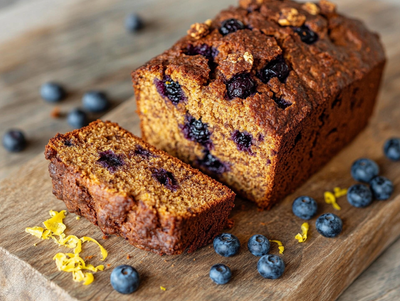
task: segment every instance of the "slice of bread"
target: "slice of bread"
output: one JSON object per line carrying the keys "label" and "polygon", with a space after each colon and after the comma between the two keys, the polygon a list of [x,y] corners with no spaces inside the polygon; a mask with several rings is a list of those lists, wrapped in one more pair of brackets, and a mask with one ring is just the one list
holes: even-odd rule
{"label": "slice of bread", "polygon": [[60,199],[64,201],[69,211],[85,217],[100,228],[106,234],[115,234],[123,237],[136,247],[160,254],[179,254],[186,250],[190,252],[211,242],[214,237],[221,232],[234,205],[235,194],[228,188],[166,153],[157,149],[112,122],[95,121],[88,126],[63,135],[58,134],[50,140],[46,147],[45,156],[50,161],[49,170],[53,183],[53,193]]}

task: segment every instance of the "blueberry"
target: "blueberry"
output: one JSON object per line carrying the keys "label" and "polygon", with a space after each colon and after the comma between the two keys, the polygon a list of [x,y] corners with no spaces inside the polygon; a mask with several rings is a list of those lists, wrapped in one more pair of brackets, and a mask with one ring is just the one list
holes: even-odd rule
{"label": "blueberry", "polygon": [[293,202],[292,206],[292,210],[295,216],[296,216],[305,220],[308,220],[312,218],[317,212],[317,207],[318,209],[317,203],[313,198],[306,196],[301,196],[297,198]]}
{"label": "blueberry", "polygon": [[240,21],[236,19],[229,19],[224,21],[223,21],[219,30],[221,34],[225,36],[227,34],[235,32],[239,30],[245,29],[245,28],[244,24]]}
{"label": "blueberry", "polygon": [[292,105],[292,103],[284,99],[282,96],[278,98],[275,94],[272,97],[272,98],[280,109],[284,109],[283,110]]}
{"label": "blueberry", "polygon": [[298,27],[294,28],[294,32],[298,34],[300,37],[302,42],[306,43],[307,44],[312,44],[316,42],[319,38],[318,34],[313,31],[306,26],[304,24],[302,27]]}
{"label": "blueberry", "polygon": [[259,234],[256,234],[251,237],[248,242],[248,248],[251,253],[255,256],[262,256],[268,254],[268,253],[270,249],[270,243],[268,239],[264,236]]}
{"label": "blueberry", "polygon": [[263,83],[268,83],[270,79],[276,77],[282,82],[284,82],[289,75],[290,72],[289,67],[284,60],[282,56],[279,56],[278,58],[270,62],[262,69],[259,71],[258,76]]}
{"label": "blueberry", "polygon": [[217,175],[219,175],[228,171],[229,171],[229,169],[228,165],[222,162],[216,157],[212,155],[209,151],[205,151],[204,153],[204,157],[202,159],[198,159],[196,164],[203,167],[211,173]]}
{"label": "blueberry", "polygon": [[350,204],[355,207],[361,208],[366,207],[372,202],[372,194],[371,190],[368,186],[361,184],[357,184],[352,186],[348,189],[347,195],[347,199]]}
{"label": "blueberry", "polygon": [[187,47],[186,54],[189,55],[201,55],[208,59],[208,64],[210,68],[210,70],[214,70],[215,69],[217,65],[214,61],[214,60],[218,53],[218,51],[216,48],[206,45],[208,44],[203,44],[196,46],[191,45],[193,44],[189,44]]}
{"label": "blueberry", "polygon": [[212,144],[212,143],[210,139],[211,134],[209,130],[208,129],[208,124],[201,121],[201,119],[198,120],[193,117],[187,114],[186,119],[184,125],[180,127],[182,131],[185,138],[191,141],[197,142],[198,143],[204,146],[209,149],[211,148]]}
{"label": "blueberry", "polygon": [[108,109],[109,105],[109,101],[106,96],[103,92],[95,91],[90,91],[85,93],[82,99],[84,109],[85,109],[90,112],[102,112]]}
{"label": "blueberry", "polygon": [[251,95],[255,93],[256,85],[249,74],[239,74],[234,76],[230,79],[226,85],[227,87],[227,91],[229,99],[231,100],[237,97],[243,99],[244,99]]}
{"label": "blueberry", "polygon": [[148,158],[153,156],[153,154],[149,151],[143,147],[139,145],[138,144],[133,152],[133,155],[137,155],[142,157],[148,159]]}
{"label": "blueberry", "polygon": [[370,182],[370,184],[373,196],[378,200],[385,200],[389,199],[394,189],[393,183],[388,179],[384,177],[380,176],[378,176],[373,178]]}
{"label": "blueberry", "polygon": [[143,28],[144,26],[143,20],[142,20],[140,16],[134,13],[132,13],[127,16],[125,20],[125,28],[130,32],[135,32]]}
{"label": "blueberry", "polygon": [[106,168],[112,173],[114,173],[117,169],[125,164],[123,159],[123,155],[119,155],[115,154],[112,150],[107,150],[109,151],[100,152],[99,154],[100,158],[96,162],[102,166],[102,167]]}
{"label": "blueberry", "polygon": [[24,133],[20,130],[14,129],[9,129],[4,135],[2,139],[2,143],[5,149],[10,152],[19,152],[26,148],[27,142]]}
{"label": "blueberry", "polygon": [[391,138],[385,142],[384,148],[384,152],[387,158],[394,161],[400,161],[400,138]]}
{"label": "blueberry", "polygon": [[230,280],[232,275],[231,271],[229,267],[223,264],[215,264],[217,265],[213,265],[210,270],[209,275],[212,281],[216,282],[215,283],[220,285],[228,283]]}
{"label": "blueberry", "polygon": [[152,177],[156,179],[159,183],[163,185],[167,188],[172,191],[176,191],[178,188],[178,184],[173,174],[170,172],[162,168],[158,169],[154,169],[152,173]]}
{"label": "blueberry", "polygon": [[316,224],[316,228],[319,233],[325,237],[332,238],[337,236],[341,233],[343,225],[342,221],[339,217],[334,214],[330,213],[327,213],[322,215],[317,219]]}
{"label": "blueberry", "polygon": [[373,178],[379,174],[379,166],[373,161],[369,159],[363,158],[354,162],[351,168],[351,174],[353,178],[357,181],[368,183]]}
{"label": "blueberry", "polygon": [[236,145],[238,150],[241,151],[245,151],[251,154],[252,153],[251,148],[252,144],[253,136],[245,131],[243,132],[241,132],[237,130],[235,130],[232,135],[232,138]]}
{"label": "blueberry", "polygon": [[65,98],[66,94],[64,88],[60,85],[54,82],[47,82],[41,86],[40,91],[41,96],[45,101],[53,103],[58,102]]}
{"label": "blueberry", "polygon": [[158,80],[160,79],[155,78],[154,82],[156,86],[158,92],[162,97],[167,98],[176,106],[179,102],[187,100],[182,89],[179,83],[174,81],[168,76],[167,76],[162,80]]}
{"label": "blueberry", "polygon": [[276,279],[281,277],[284,272],[285,268],[285,265],[283,261],[279,256],[275,255],[263,255],[259,260],[257,266],[258,271],[262,277],[266,278],[267,279]]}
{"label": "blueberry", "polygon": [[86,113],[80,109],[76,108],[70,112],[69,113],[67,117],[68,124],[72,127],[78,129],[88,124],[88,118]]}
{"label": "blueberry", "polygon": [[122,294],[130,294],[137,290],[139,286],[140,282],[140,278],[138,273],[136,269],[131,266],[127,265],[120,265],[113,270],[110,277],[110,281],[113,288],[118,292]]}
{"label": "blueberry", "polygon": [[240,243],[237,237],[232,234],[228,233],[223,233],[214,238],[213,245],[213,246],[216,253],[222,256],[226,257],[230,257],[236,255],[239,251],[240,247]]}

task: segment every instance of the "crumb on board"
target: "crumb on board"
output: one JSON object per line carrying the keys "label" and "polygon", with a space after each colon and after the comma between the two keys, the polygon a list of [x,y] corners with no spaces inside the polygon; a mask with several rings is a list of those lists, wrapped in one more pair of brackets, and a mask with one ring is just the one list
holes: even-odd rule
{"label": "crumb on board", "polygon": [[225,228],[230,229],[232,229],[234,225],[234,220],[232,219],[228,219],[226,223]]}
{"label": "crumb on board", "polygon": [[50,116],[55,119],[62,117],[61,116],[61,112],[60,107],[57,106],[51,111]]}
{"label": "crumb on board", "polygon": [[261,227],[262,226],[265,226],[266,224],[267,223],[260,222]]}
{"label": "crumb on board", "polygon": [[131,258],[130,253],[129,255],[128,253],[126,258],[129,260]]}

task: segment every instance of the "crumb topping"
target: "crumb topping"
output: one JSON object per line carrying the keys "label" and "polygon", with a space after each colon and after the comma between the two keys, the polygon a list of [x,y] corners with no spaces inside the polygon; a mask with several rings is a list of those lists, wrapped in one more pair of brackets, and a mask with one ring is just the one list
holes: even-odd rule
{"label": "crumb topping", "polygon": [[210,24],[209,20],[207,20],[206,23],[196,23],[191,25],[191,27],[187,32],[192,38],[196,39],[200,39],[208,35],[210,31],[210,28],[208,24]]}
{"label": "crumb topping", "polygon": [[306,20],[306,16],[303,15],[299,13],[297,9],[293,8],[282,8],[279,19],[278,20],[279,25],[284,26],[294,26],[298,27],[303,25]]}

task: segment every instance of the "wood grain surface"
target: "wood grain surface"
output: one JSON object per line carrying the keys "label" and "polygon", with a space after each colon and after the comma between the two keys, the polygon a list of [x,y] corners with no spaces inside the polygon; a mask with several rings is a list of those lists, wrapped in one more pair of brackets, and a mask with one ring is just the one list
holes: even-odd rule
{"label": "wood grain surface", "polygon": [[[43,103],[38,94],[39,85],[47,80],[57,80],[65,84],[70,92],[70,97],[60,105],[62,111],[66,112],[73,107],[79,105],[82,92],[92,89],[101,89],[108,92],[115,106],[132,94],[129,76],[131,70],[165,49],[186,32],[191,23],[212,17],[219,10],[237,1],[195,1],[172,0],[134,1],[95,1],[87,2],[79,0],[63,1],[58,0],[12,1],[0,0],[0,24],[4,30],[0,31],[0,43],[0,136],[9,127],[19,127],[26,131],[31,142],[29,148],[21,154],[7,154],[0,148],[0,178],[5,178],[13,171],[24,165],[22,170],[13,176],[13,181],[22,187],[36,176],[46,185],[46,176],[27,172],[33,166],[43,168],[42,156],[27,165],[27,161],[42,151],[47,140],[57,132],[66,132],[69,128],[64,119],[56,120],[49,118],[53,106]],[[381,146],[384,139],[392,135],[398,135],[400,111],[397,102],[400,92],[399,46],[398,37],[400,25],[400,5],[395,1],[358,0],[349,2],[337,1],[342,12],[365,20],[370,28],[381,33],[389,58],[385,81],[379,104],[371,126],[346,150],[337,157],[350,157],[333,161],[319,174],[322,178],[337,164],[346,164],[359,155],[375,157],[385,166],[384,172],[396,167],[383,160]],[[25,251],[20,244],[18,252],[11,253],[2,248],[0,254],[0,296],[17,296],[32,297],[34,292],[42,291],[40,300],[68,298],[51,280],[58,274],[50,261],[52,276],[40,277],[37,272],[45,263],[20,262]],[[342,296],[340,300],[396,300],[400,298],[399,282],[400,278],[400,242],[396,241]],[[145,31],[136,35],[128,35],[122,26],[125,15],[131,11],[139,11],[149,24]],[[24,208],[49,201],[60,207],[60,203],[41,187],[37,192],[30,191],[35,198],[19,194],[18,205],[24,204]],[[126,127],[135,129],[134,105],[126,102],[112,117]],[[5,201],[14,203],[14,192],[10,193],[8,181],[1,185],[2,202],[0,210],[5,210]],[[316,176],[301,188],[306,194],[316,193],[321,187],[320,178]],[[339,178],[348,176],[348,166],[342,168],[343,175],[334,172],[324,179],[327,188],[331,188]],[[383,249],[389,241],[386,236],[398,230],[393,223],[380,242]],[[160,266],[152,271],[144,264],[143,272],[163,272],[162,260]],[[22,273],[28,275],[36,281],[24,281],[17,276]],[[234,293],[239,294],[243,287],[235,289],[231,287],[227,296]],[[38,211],[37,220],[42,221],[47,213]],[[36,287],[37,282],[49,289],[45,292]],[[144,284],[140,291],[142,296],[151,293],[146,291]],[[259,215],[252,206],[244,203],[250,207],[250,214]],[[21,211],[14,207],[13,216],[19,216]],[[361,270],[357,269],[351,273],[353,279]],[[68,278],[65,285],[76,288]],[[0,224],[8,217],[1,213]],[[364,269],[372,260],[366,260],[362,265]],[[95,299],[104,299],[106,295],[100,294]],[[159,295],[167,299],[176,295]],[[307,244],[303,246],[308,250],[314,248]],[[235,283],[240,286],[235,272]],[[161,293],[156,290],[154,299]],[[6,230],[17,228],[9,225]],[[383,221],[389,221],[389,217],[383,217]],[[21,236],[16,235],[14,239],[20,240]],[[197,270],[197,264],[193,264],[193,269]],[[248,227],[249,231],[259,229]],[[109,298],[118,297],[112,293]],[[175,293],[180,290],[175,286]],[[252,258],[244,257],[250,262]],[[237,231],[238,223],[233,231]],[[0,239],[1,244],[7,243]],[[371,258],[378,254],[372,253]],[[97,231],[90,226],[91,231]],[[290,291],[290,286],[284,289]],[[241,275],[245,272],[237,271]],[[181,282],[178,277],[176,283]]]}
{"label": "wood grain surface", "polygon": [[[103,241],[101,231],[84,219],[76,220],[72,213],[66,218],[69,234],[92,237],[100,241],[110,253],[105,263],[110,265],[106,270],[95,275],[96,281],[88,287],[72,282],[71,274],[58,272],[52,257],[61,250],[52,241],[43,241],[34,246],[38,239],[24,232],[25,227],[39,225],[48,218],[48,210],[65,210],[65,205],[51,194],[52,188],[47,169],[48,164],[41,155],[31,161],[14,175],[0,184],[0,238],[0,247],[31,266],[52,283],[63,289],[59,292],[45,283],[42,288],[60,294],[64,289],[71,297],[81,300],[129,300],[132,296],[121,296],[112,289],[109,280],[111,269],[120,264],[130,264],[137,268],[143,279],[140,289],[133,295],[138,300],[333,300],[390,244],[400,235],[400,163],[394,164],[384,158],[380,146],[393,129],[400,126],[400,120],[394,121],[383,129],[379,125],[379,117],[349,146],[297,191],[271,210],[261,212],[252,204],[237,198],[231,217],[235,223],[232,231],[240,240],[242,244],[240,255],[230,258],[224,258],[216,254],[210,245],[193,253],[176,256],[160,256],[134,248],[121,238],[115,236]],[[367,156],[377,161],[382,169],[382,174],[393,180],[396,188],[394,195],[389,201],[375,202],[366,209],[352,208],[343,197],[338,200],[342,210],[334,212],[344,220],[344,230],[338,238],[332,239],[325,238],[317,233],[314,226],[316,218],[311,219],[308,240],[300,245],[294,238],[304,221],[293,216],[290,206],[295,196],[310,195],[319,202],[319,214],[335,211],[331,206],[323,202],[323,192],[338,187],[348,187],[354,183],[349,174],[351,163],[360,156]],[[257,258],[247,251],[246,242],[255,232],[282,241],[285,247],[283,258],[287,268],[282,278],[277,280],[264,280],[256,270]],[[137,134],[139,130],[137,118],[132,118],[134,105],[132,99],[104,118],[119,122],[128,129]],[[208,277],[209,268],[216,263],[228,264],[233,272],[233,279],[229,284],[222,286],[214,285]],[[97,246],[84,246],[84,256],[95,255],[91,263],[100,264]],[[273,244],[271,254],[278,254],[277,245]],[[33,300],[38,299],[30,291],[29,296]],[[166,291],[161,290],[160,286],[166,287]]]}

